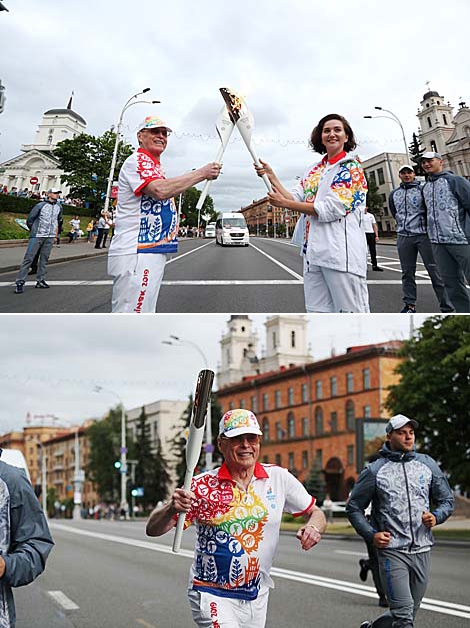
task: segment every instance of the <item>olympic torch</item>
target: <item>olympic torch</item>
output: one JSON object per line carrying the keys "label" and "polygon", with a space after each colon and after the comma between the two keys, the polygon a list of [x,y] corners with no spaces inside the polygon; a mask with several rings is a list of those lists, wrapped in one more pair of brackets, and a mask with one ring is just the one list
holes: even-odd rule
{"label": "olympic torch", "polygon": [[[220,139],[221,145],[214,161],[220,163],[233,130],[234,124],[229,115],[226,107],[223,107],[219,114],[216,124],[216,130]],[[196,209],[200,212],[208,192],[212,180],[206,180],[205,185],[196,205]]]}
{"label": "olympic torch", "polygon": [[[197,382],[194,397],[189,433],[185,451],[186,467],[183,489],[190,492],[192,480],[196,466],[200,456],[204,433],[205,422],[207,407],[211,392],[214,376],[214,371],[207,369],[200,371]],[[181,545],[182,536],[186,513],[179,513],[172,549],[174,553],[178,553]]]}
{"label": "olympic torch", "polygon": [[[231,120],[237,127],[256,165],[261,166],[259,159],[254,148],[251,143],[252,133],[254,126],[254,118],[241,97],[228,88],[220,88],[219,90],[224,100]],[[269,192],[272,192],[272,187],[268,177],[265,173],[262,177]]]}

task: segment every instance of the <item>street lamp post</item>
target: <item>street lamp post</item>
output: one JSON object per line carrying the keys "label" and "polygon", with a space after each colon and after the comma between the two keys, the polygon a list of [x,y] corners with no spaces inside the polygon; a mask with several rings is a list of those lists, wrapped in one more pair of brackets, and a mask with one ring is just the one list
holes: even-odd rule
{"label": "street lamp post", "polygon": [[122,126],[123,116],[125,112],[130,106],[141,103],[153,104],[157,104],[161,101],[156,100],[154,101],[146,101],[146,100],[131,102],[140,95],[148,92],[151,88],[145,88],[140,92],[132,96],[125,104],[120,114],[120,115],[116,130],[116,137],[110,170],[107,187],[104,207],[104,211],[108,211],[109,207],[111,188],[114,177],[114,172],[117,159],[117,154],[120,138],[120,134]]}
{"label": "street lamp post", "polygon": [[405,153],[407,157],[408,163],[410,160],[407,143],[406,144],[406,139],[403,126],[399,118],[391,111],[379,106],[373,107],[377,110],[383,111],[390,114],[393,117],[387,116],[363,116],[367,119],[378,118],[384,118],[392,120],[397,123],[400,127],[402,134],[402,138],[404,143]]}
{"label": "street lamp post", "polygon": [[120,459],[121,465],[120,469],[121,477],[121,496],[120,509],[125,511],[127,519],[128,509],[128,504],[126,495],[127,493],[127,457],[126,434],[126,422],[124,405],[119,395],[112,390],[96,385],[93,391],[98,393],[102,391],[114,395],[119,401],[121,409],[121,436]]}
{"label": "street lamp post", "polygon": [[[211,400],[209,396],[209,400],[207,408],[207,416],[205,434],[206,441],[205,445],[205,462],[206,470],[211,470],[213,467],[212,433],[211,414]],[[206,369],[209,368],[207,359],[205,355],[198,345],[194,342],[179,338],[178,336],[170,335],[170,337],[174,342],[170,340],[162,341],[163,344],[167,344],[172,346],[177,343],[186,344],[194,348],[202,358]]]}

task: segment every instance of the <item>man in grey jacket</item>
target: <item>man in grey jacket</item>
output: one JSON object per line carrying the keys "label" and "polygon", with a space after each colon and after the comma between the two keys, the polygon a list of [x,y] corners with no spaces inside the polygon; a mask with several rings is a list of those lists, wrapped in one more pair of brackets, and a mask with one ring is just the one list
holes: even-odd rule
{"label": "man in grey jacket", "polygon": [[15,628],[16,616],[12,588],[29,584],[44,571],[46,560],[54,544],[50,534],[46,520],[38,500],[28,479],[23,471],[2,461],[0,449],[0,627],[5,628]]}
{"label": "man in grey jacket", "polygon": [[40,252],[37,274],[36,288],[44,289],[49,287],[45,280],[46,274],[46,268],[55,238],[62,222],[62,208],[58,200],[61,193],[60,190],[54,188],[48,191],[48,200],[39,202],[34,206],[29,214],[26,222],[30,232],[30,237],[27,249],[16,279],[16,284],[15,293],[20,294],[24,292],[24,287],[25,281],[32,263],[37,253]]}
{"label": "man in grey jacket", "polygon": [[[361,473],[348,501],[346,512],[353,527],[366,542],[372,542],[378,550],[380,570],[385,587],[390,609],[372,622],[366,621],[361,624],[361,628],[413,628],[414,620],[427,586],[430,561],[430,551],[433,544],[432,527],[445,521],[453,512],[454,498],[446,478],[435,461],[427,455],[415,453],[415,431],[418,427],[418,422],[399,413],[391,418],[386,427],[387,440],[380,451],[380,458],[366,466]],[[372,503],[371,517],[369,522],[363,513],[369,504]]]}
{"label": "man in grey jacket", "polygon": [[427,180],[423,187],[424,198],[427,209],[427,218],[428,234],[432,245],[434,256],[451,301],[457,313],[470,313],[470,296],[466,286],[466,281],[470,283],[470,182],[448,170],[444,170],[443,160],[440,154],[435,152],[427,152],[422,155],[422,166],[427,176]]}
{"label": "man in grey jacket", "polygon": [[430,241],[427,235],[427,224],[426,209],[421,184],[414,180],[416,176],[412,165],[406,164],[399,168],[400,186],[392,191],[389,198],[389,208],[396,221],[397,241],[397,246],[402,272],[402,285],[404,306],[400,313],[416,313],[417,288],[415,279],[417,258],[419,252],[431,280],[434,291],[438,299],[441,312],[448,313],[455,311],[449,299],[443,282],[434,259]]}

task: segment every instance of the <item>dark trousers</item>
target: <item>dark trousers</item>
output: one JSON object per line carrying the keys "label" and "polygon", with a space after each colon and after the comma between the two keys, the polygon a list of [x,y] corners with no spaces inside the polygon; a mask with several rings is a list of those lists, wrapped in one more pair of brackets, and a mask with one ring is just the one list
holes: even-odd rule
{"label": "dark trousers", "polygon": [[437,244],[433,243],[432,248],[436,262],[448,293],[449,298],[457,313],[470,313],[470,296],[465,282],[470,282],[470,244],[464,244],[460,245],[454,244]]}
{"label": "dark trousers", "polygon": [[110,229],[106,229],[98,228],[98,234],[97,239],[95,244],[95,248],[105,248],[106,243],[109,230]]}
{"label": "dark trousers", "polygon": [[366,231],[366,238],[370,254],[372,265],[373,267],[377,267],[376,244],[376,237],[375,233],[367,233]]}

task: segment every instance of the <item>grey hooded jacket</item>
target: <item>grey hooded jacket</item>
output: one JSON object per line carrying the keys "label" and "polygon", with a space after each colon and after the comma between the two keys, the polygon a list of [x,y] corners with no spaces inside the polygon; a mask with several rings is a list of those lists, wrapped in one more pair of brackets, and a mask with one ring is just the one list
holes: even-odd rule
{"label": "grey hooded jacket", "polygon": [[424,204],[424,200],[420,182],[412,182],[410,183],[401,183],[399,187],[392,191],[389,197],[389,204],[390,210],[397,223],[396,231],[401,235],[409,235],[426,234],[427,228],[426,208]]}
{"label": "grey hooded jacket", "polygon": [[31,210],[26,221],[27,225],[30,230],[30,237],[40,237],[42,238],[55,237],[58,230],[62,230],[62,207],[59,202],[41,201],[34,206]]}
{"label": "grey hooded jacket", "polygon": [[445,170],[438,174],[430,175],[423,187],[423,192],[427,210],[429,239],[435,244],[470,244],[470,182],[448,170]]}
{"label": "grey hooded jacket", "polygon": [[[392,451],[386,442],[380,451],[380,458],[365,467],[351,493],[346,509],[350,521],[355,529],[367,542],[371,542],[375,533],[379,531],[387,531],[391,533],[391,540],[387,549],[395,549],[407,552],[417,552],[425,550],[433,544],[432,531],[423,524],[421,519],[423,511],[431,511],[435,516],[438,524],[443,522],[452,514],[454,506],[454,498],[447,479],[435,461],[428,455],[412,452]],[[365,518],[364,511],[371,502],[372,509],[370,522]]]}
{"label": "grey hooded jacket", "polygon": [[0,553],[6,565],[5,573],[0,580],[0,628],[14,628],[16,617],[12,588],[28,584],[43,572],[46,560],[54,544],[50,534],[46,520],[34,491],[24,472],[0,460]]}

